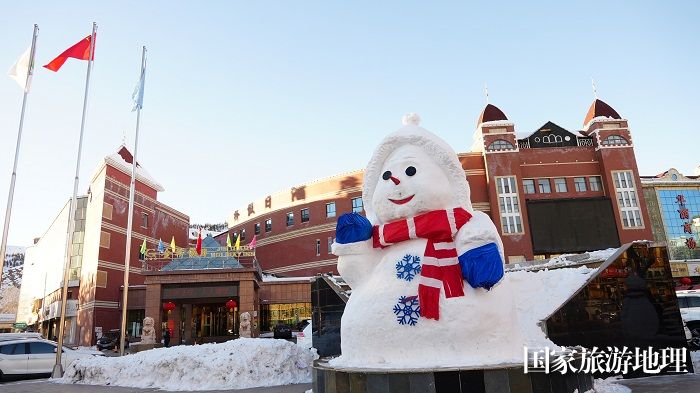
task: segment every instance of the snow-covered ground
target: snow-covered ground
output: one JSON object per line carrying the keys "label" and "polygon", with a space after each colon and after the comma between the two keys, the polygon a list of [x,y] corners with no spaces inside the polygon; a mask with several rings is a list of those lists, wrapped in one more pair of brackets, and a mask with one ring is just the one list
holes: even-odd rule
{"label": "snow-covered ground", "polygon": [[584,393],[629,393],[633,391],[630,388],[620,384],[616,383],[614,378],[609,378],[604,380],[602,379],[595,379],[594,384],[594,390],[590,390]]}
{"label": "snow-covered ground", "polygon": [[96,357],[80,359],[69,365],[59,383],[119,386],[183,391],[190,390],[203,390],[236,389],[294,384],[312,382],[312,363],[317,354],[284,340],[254,339],[243,338],[219,344],[209,344],[155,349],[121,357]]}

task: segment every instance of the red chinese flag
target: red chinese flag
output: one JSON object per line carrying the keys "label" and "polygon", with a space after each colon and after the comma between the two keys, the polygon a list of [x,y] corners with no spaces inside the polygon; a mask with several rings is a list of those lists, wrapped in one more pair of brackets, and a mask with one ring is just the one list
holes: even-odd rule
{"label": "red chinese flag", "polygon": [[[81,60],[89,60],[90,58],[91,35],[89,35],[62,53],[45,66],[44,67],[52,71],[57,72],[69,58],[75,58]],[[93,47],[93,53],[94,51],[94,45]],[[94,52],[93,54],[93,60],[94,58]]]}
{"label": "red chinese flag", "polygon": [[196,246],[196,250],[198,255],[201,255],[202,245],[202,239],[201,232],[201,228],[200,228],[197,240]]}

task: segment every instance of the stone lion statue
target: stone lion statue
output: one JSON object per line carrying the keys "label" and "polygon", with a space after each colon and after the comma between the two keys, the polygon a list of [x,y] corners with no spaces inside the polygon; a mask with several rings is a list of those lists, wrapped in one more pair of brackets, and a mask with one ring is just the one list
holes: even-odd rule
{"label": "stone lion statue", "polygon": [[239,336],[242,337],[247,338],[251,338],[251,317],[249,312],[245,312],[241,314],[240,315],[240,319]]}
{"label": "stone lion statue", "polygon": [[141,339],[141,343],[146,344],[155,344],[155,326],[154,319],[150,317],[145,317],[143,321],[143,325]]}

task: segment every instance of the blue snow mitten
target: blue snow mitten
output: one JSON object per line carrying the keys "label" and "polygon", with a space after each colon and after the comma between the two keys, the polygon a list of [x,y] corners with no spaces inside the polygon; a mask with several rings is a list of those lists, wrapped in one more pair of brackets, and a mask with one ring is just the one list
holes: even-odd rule
{"label": "blue snow mitten", "polygon": [[344,244],[357,242],[367,240],[372,237],[372,226],[368,219],[357,213],[348,213],[341,215],[338,219],[336,229],[336,242],[340,244]]}
{"label": "blue snow mitten", "polygon": [[472,287],[477,288],[481,287],[490,290],[504,275],[504,271],[503,262],[497,246],[494,242],[472,249],[459,256],[460,267],[462,271],[462,275]]}

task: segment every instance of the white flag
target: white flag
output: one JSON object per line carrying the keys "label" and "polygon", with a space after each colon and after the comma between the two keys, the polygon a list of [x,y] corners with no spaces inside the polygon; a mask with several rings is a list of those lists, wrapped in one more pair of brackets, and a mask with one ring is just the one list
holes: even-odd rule
{"label": "white flag", "polygon": [[18,84],[25,92],[29,92],[31,81],[32,68],[31,59],[31,47],[29,47],[20,57],[14,65],[9,69],[8,75],[18,83]]}
{"label": "white flag", "polygon": [[132,95],[132,99],[134,103],[132,110],[132,112],[138,109],[142,109],[143,105],[143,101],[145,82],[145,76],[146,70],[145,65],[141,71],[140,79],[136,86]]}

